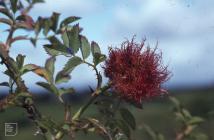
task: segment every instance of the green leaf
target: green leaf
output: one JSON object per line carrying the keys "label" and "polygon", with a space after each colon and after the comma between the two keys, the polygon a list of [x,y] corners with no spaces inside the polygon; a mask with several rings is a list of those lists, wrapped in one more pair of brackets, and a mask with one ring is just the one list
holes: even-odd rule
{"label": "green leaf", "polygon": [[157,140],[165,140],[165,138],[162,134],[158,133],[157,136]]}
{"label": "green leaf", "polygon": [[48,59],[47,60],[45,64],[45,66],[46,70],[50,72],[52,76],[54,73],[54,68],[55,70],[54,66],[56,59],[55,57],[51,57]]}
{"label": "green leaf", "polygon": [[38,68],[32,71],[33,72],[39,76],[45,79],[49,82],[52,82],[52,80],[49,73],[48,72],[45,68],[39,67],[41,68]]}
{"label": "green leaf", "polygon": [[34,64],[26,64],[28,65],[24,65],[21,70],[21,74],[24,74],[31,71],[32,71],[36,69],[40,67]]}
{"label": "green leaf", "polygon": [[58,38],[54,36],[50,36],[49,38],[48,36],[48,39],[51,43],[51,45],[44,45],[45,47],[45,51],[46,49],[47,53],[53,56],[60,55],[67,55],[69,54],[68,49],[65,45],[62,44]]}
{"label": "green leaf", "polygon": [[35,23],[34,29],[36,36],[39,34],[42,29],[42,27],[44,23],[44,21],[42,17],[38,17],[37,21]]}
{"label": "green leaf", "polygon": [[77,53],[80,47],[80,40],[79,36],[80,30],[78,23],[77,25],[73,26],[74,27],[70,30],[65,31],[67,32],[67,34],[69,41],[69,48],[71,48],[74,53]]}
{"label": "green leaf", "polygon": [[51,19],[52,23],[52,26],[50,27],[55,33],[57,31],[58,23],[60,14],[55,12],[52,14],[50,21]]}
{"label": "green leaf", "polygon": [[55,83],[58,84],[65,82],[68,82],[70,79],[71,78],[69,74],[73,71],[74,68],[82,63],[82,59],[79,57],[75,56],[70,59],[68,61],[65,65],[63,69],[64,70],[59,71],[56,76]]}
{"label": "green leaf", "polygon": [[96,42],[92,41],[91,46],[91,50],[93,57],[96,53],[101,54],[101,51],[99,46]]}
{"label": "green leaf", "polygon": [[130,129],[126,122],[122,120],[117,120],[116,123],[117,125],[125,135],[126,135],[129,139],[131,134]]}
{"label": "green leaf", "polygon": [[20,16],[16,17],[16,20],[21,21],[26,21],[26,17],[27,19],[26,15],[18,15]]}
{"label": "green leaf", "polygon": [[136,128],[136,124],[134,116],[132,114],[129,110],[125,108],[121,108],[120,111],[121,116],[126,123],[134,130]]}
{"label": "green leaf", "polygon": [[68,17],[61,22],[60,27],[61,28],[68,25],[69,24],[76,21],[80,19],[80,17],[79,17],[72,16]]}
{"label": "green leaf", "polygon": [[44,28],[43,33],[46,37],[47,35],[50,30],[52,25],[52,21],[51,20],[47,18],[48,19],[44,19]]}
{"label": "green leaf", "polygon": [[194,125],[195,124],[199,124],[205,121],[204,120],[204,119],[200,117],[192,117],[188,122],[188,124]]}
{"label": "green leaf", "polygon": [[37,39],[36,38],[32,38],[31,36],[30,41],[35,48],[37,44]]}
{"label": "green leaf", "polygon": [[68,56],[66,55],[70,55],[70,53],[68,53],[67,48],[64,46],[59,46],[55,44],[51,44],[53,45],[44,45],[44,48],[47,53],[52,56],[63,55]]}
{"label": "green leaf", "polygon": [[45,68],[38,66],[34,64],[28,64],[24,66],[23,66],[21,70],[20,71],[22,75],[26,73],[31,71],[32,72],[38,75],[39,76],[43,77],[45,79],[50,82],[51,82],[51,78],[49,73]]}
{"label": "green leaf", "polygon": [[95,66],[102,62],[106,60],[106,56],[104,54],[96,53],[95,52],[93,61],[95,65]]}
{"label": "green leaf", "polygon": [[22,68],[24,64],[24,60],[26,56],[24,55],[18,54],[17,58],[16,56],[16,61],[19,68],[20,70]]}
{"label": "green leaf", "polygon": [[55,83],[57,84],[64,83],[65,81],[65,83],[69,81],[71,78],[71,76],[63,71],[62,71],[58,72],[58,74],[56,76]]}
{"label": "green leaf", "polygon": [[90,45],[86,37],[81,35],[80,37],[81,43],[81,51],[83,59],[86,59],[90,54]]}
{"label": "green leaf", "polygon": [[180,107],[180,103],[179,100],[174,97],[170,96],[169,98],[173,103],[176,107]]}
{"label": "green leaf", "polygon": [[189,111],[183,108],[181,111],[182,111],[183,115],[187,118],[191,118],[192,117]]}
{"label": "green leaf", "polygon": [[186,120],[184,116],[181,112],[175,112],[176,120],[180,121],[185,123]]}
{"label": "green leaf", "polygon": [[64,45],[68,47],[69,47],[69,39],[66,31],[65,30],[62,34],[62,37],[61,35]]}
{"label": "green leaf", "polygon": [[156,140],[156,134],[153,129],[149,126],[148,125],[144,125],[144,128],[147,133],[152,139],[152,140]]}
{"label": "green leaf", "polygon": [[65,65],[63,69],[64,72],[67,73],[71,73],[75,67],[81,64],[82,63],[82,59],[79,57],[75,56],[70,59],[68,61]]}
{"label": "green leaf", "polygon": [[55,94],[58,95],[58,91],[56,87],[54,85],[44,82],[37,82],[36,84],[44,88],[50,92]]}
{"label": "green leaf", "polygon": [[70,94],[75,92],[76,91],[72,88],[66,88],[68,89],[63,88],[60,88],[59,91],[59,95],[62,96],[64,94]]}
{"label": "green leaf", "polygon": [[10,0],[11,4],[11,6],[13,13],[16,13],[17,9],[17,4],[18,0]]}

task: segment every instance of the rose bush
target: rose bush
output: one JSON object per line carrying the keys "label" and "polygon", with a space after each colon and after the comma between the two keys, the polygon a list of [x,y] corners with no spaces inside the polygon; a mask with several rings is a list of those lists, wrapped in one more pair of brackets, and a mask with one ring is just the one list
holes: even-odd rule
{"label": "rose bush", "polygon": [[[73,24],[81,18],[73,16],[64,19],[60,21],[60,13],[54,13],[49,17],[39,17],[35,21],[29,12],[35,4],[45,2],[42,0],[0,0],[0,25],[5,24],[8,28],[5,35],[7,40],[2,39],[0,43],[0,52],[1,64],[6,66],[6,71],[3,73],[8,76],[10,80],[0,83],[0,86],[8,87],[8,95],[4,99],[0,101],[0,111],[14,106],[22,108],[26,111],[28,118],[35,124],[38,129],[36,134],[41,136],[48,140],[62,140],[66,135],[75,140],[75,134],[80,131],[87,133],[91,132],[100,135],[105,139],[113,140],[132,139],[131,134],[131,129],[136,130],[136,124],[134,116],[124,104],[129,103],[139,108],[142,108],[142,102],[157,96],[166,95],[167,91],[160,86],[169,79],[171,75],[166,66],[162,65],[162,54],[157,48],[153,49],[144,46],[144,41],[140,43],[135,42],[134,38],[130,41],[123,42],[119,48],[110,49],[108,57],[102,53],[98,44],[92,40],[91,44],[86,37],[81,34],[82,29],[78,24]],[[37,84],[52,93],[57,97],[65,109],[63,123],[58,123],[51,118],[41,114],[34,102],[33,95],[28,89],[22,76],[28,72],[32,72],[43,78],[46,81],[37,82]],[[76,93],[74,87],[63,87],[61,83],[69,82],[71,78],[70,73],[81,64],[85,64],[92,68],[96,74],[97,84],[95,89],[90,87],[91,93],[90,99],[84,104],[73,114],[71,114],[71,105],[65,101],[64,95]],[[10,49],[15,41],[30,41],[35,47],[41,39],[50,43],[44,45],[44,49],[50,56],[46,61],[45,66],[39,66],[35,64],[25,64],[25,56],[19,53],[15,59],[10,55]],[[175,136],[175,140],[180,140],[188,138],[193,138],[192,133],[199,124],[204,121],[202,118],[191,115],[189,111],[182,106],[176,98],[170,97],[175,105],[175,115],[183,124],[182,128]],[[99,117],[84,116],[83,113],[89,108],[91,104],[96,104],[100,114]],[[68,60],[63,68],[56,73],[55,68],[56,58],[60,55],[68,58]],[[164,136],[155,132],[149,127],[145,125],[145,129],[153,140],[165,140]],[[104,70],[105,76],[109,78],[109,83],[103,83],[102,80],[103,75],[98,69],[101,63]],[[19,30],[24,30],[25,34],[14,34]],[[91,62],[88,58],[91,54],[93,58]]]}

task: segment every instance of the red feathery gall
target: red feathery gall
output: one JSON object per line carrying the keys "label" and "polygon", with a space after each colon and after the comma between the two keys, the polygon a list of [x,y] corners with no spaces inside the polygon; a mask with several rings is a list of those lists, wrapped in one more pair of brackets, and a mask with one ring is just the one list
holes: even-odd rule
{"label": "red feathery gall", "polygon": [[148,47],[144,49],[144,40],[140,43],[135,43],[134,38],[130,41],[126,41],[121,44],[121,48],[111,49],[109,52],[109,58],[105,62],[104,70],[105,68],[105,74],[109,79],[112,84],[112,88],[119,94],[119,96],[127,100],[136,102],[141,104],[142,100],[149,99],[152,97],[160,95],[167,92],[161,88],[161,84],[169,79],[169,72],[166,67],[162,65],[162,53],[156,53],[156,48],[152,49]]}

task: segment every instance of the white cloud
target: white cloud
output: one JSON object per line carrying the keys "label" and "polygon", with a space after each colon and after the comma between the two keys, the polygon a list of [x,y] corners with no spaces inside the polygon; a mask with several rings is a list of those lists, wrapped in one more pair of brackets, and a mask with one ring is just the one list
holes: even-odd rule
{"label": "white cloud", "polygon": [[[214,74],[212,70],[214,66],[213,60],[214,44],[213,38],[214,30],[214,17],[213,0],[201,1],[203,0],[122,0],[118,1],[112,0],[105,1],[95,0],[46,0],[46,4],[39,4],[33,9],[32,14],[35,16],[49,16],[54,11],[62,13],[63,16],[67,16],[74,15],[84,17],[80,22],[84,29],[83,34],[87,36],[91,40],[96,40],[107,54],[107,45],[117,45],[123,41],[125,37],[130,38],[135,34],[137,34],[137,38],[146,37],[151,46],[155,45],[156,41],[159,41],[159,48],[163,51],[164,61],[173,72],[174,75],[168,84],[174,85],[178,84],[183,85],[197,84],[211,82],[214,78]],[[10,52],[15,56],[19,53],[23,53],[30,57],[26,58],[30,60],[26,63],[35,63],[40,65],[44,65],[44,61],[47,56],[42,48],[28,48],[25,43],[21,51],[18,47]],[[86,85],[90,82],[94,75],[87,72],[86,76],[81,76],[82,69],[74,72],[73,82],[77,81],[80,75],[81,81]],[[28,84],[33,85],[34,81],[30,81],[32,78],[28,76],[26,78]],[[57,69],[60,69],[62,65],[57,65]],[[60,61],[65,62],[65,60],[60,58]],[[36,56],[39,52],[41,57]],[[32,54],[32,52],[37,52],[36,54]]]}
{"label": "white cloud", "polygon": [[214,4],[214,1],[209,0],[205,2],[206,1],[195,0],[197,1],[189,0],[185,0],[181,1],[177,0],[157,0],[153,1],[149,0],[139,0],[137,4],[133,5],[123,5],[119,4],[115,9],[114,14],[114,19],[108,23],[111,25],[107,27],[105,32],[109,38],[110,42],[118,42],[122,41],[125,36],[130,38],[133,34],[137,34],[138,38],[147,36],[148,42],[154,44],[158,39],[159,43],[159,47],[163,52],[164,60],[169,61],[169,65],[172,70],[174,75],[170,84],[186,85],[191,85],[212,82],[214,81],[214,74],[211,70],[214,66],[214,64],[209,64],[209,59],[214,59],[213,53],[208,53],[207,49],[214,52],[213,46],[214,46],[213,36],[214,32],[213,24],[214,18],[212,5]]}
{"label": "white cloud", "polygon": [[38,15],[51,13],[51,12],[56,11],[54,12],[64,13],[70,15],[75,15],[79,16],[86,15],[99,11],[101,7],[100,8],[101,3],[97,0],[93,0],[89,1],[85,0],[50,0],[46,0],[46,2],[41,4],[36,5],[34,9],[32,11],[33,14],[38,14]]}

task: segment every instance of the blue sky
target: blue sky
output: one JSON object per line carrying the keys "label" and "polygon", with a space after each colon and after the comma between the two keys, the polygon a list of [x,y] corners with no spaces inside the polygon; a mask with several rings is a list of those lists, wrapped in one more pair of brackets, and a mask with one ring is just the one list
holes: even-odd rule
{"label": "blue sky", "polygon": [[[108,46],[118,46],[126,38],[131,38],[134,34],[137,35],[137,40],[139,41],[143,38],[147,39],[147,43],[152,47],[154,47],[158,40],[159,48],[163,53],[163,60],[166,65],[168,65],[173,74],[171,80],[166,83],[166,86],[180,86],[180,87],[205,85],[214,83],[214,74],[213,70],[214,66],[214,54],[214,41],[213,37],[214,33],[214,8],[213,10],[214,0],[208,0],[204,1],[200,0],[119,0],[54,0],[46,0],[46,4],[38,4],[31,12],[35,18],[40,15],[45,16],[49,16],[53,11],[61,13],[63,18],[72,15],[83,17],[79,22],[80,26],[84,28],[83,34],[87,36],[90,41],[94,40],[99,43],[104,53],[108,54]],[[41,45],[36,48],[30,47],[30,44],[20,42],[11,50],[11,54],[15,56],[19,53],[23,53],[27,55],[26,63],[35,63],[40,65],[44,65],[44,62],[47,57]],[[72,79],[69,85],[71,84],[78,88],[82,85],[86,87],[95,83],[94,78],[94,73],[86,66],[82,65],[73,72]],[[28,74],[24,76],[29,86],[36,88],[31,86],[36,80],[42,81],[42,79],[32,74]],[[59,57],[57,65],[57,71],[67,61],[64,57]],[[7,77],[1,76],[0,82],[4,81]]]}

